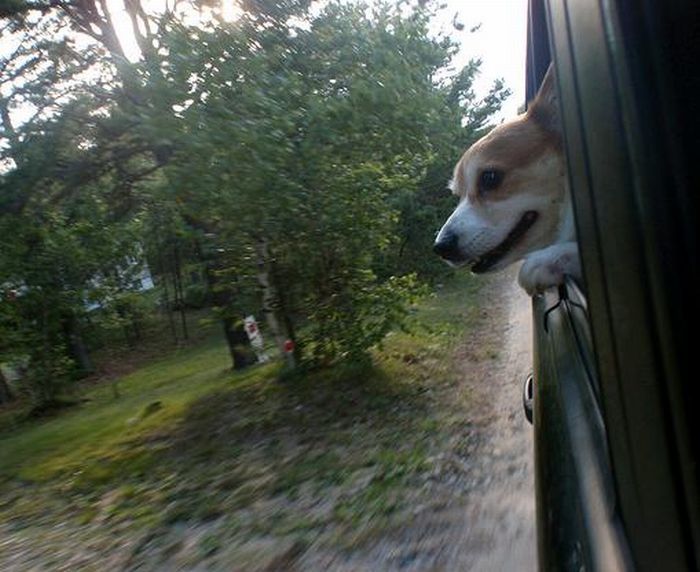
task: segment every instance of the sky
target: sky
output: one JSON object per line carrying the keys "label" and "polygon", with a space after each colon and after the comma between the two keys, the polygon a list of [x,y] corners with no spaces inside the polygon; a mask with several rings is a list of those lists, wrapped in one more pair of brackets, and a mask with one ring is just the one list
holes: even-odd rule
{"label": "sky", "polygon": [[[482,58],[481,74],[475,86],[475,92],[480,96],[484,96],[495,79],[502,78],[513,93],[504,105],[498,120],[514,118],[525,100],[525,76],[527,21],[527,0],[444,0],[443,4],[447,4],[440,22],[435,24],[462,45],[455,64],[464,64],[472,58]],[[457,13],[456,21],[464,26],[462,31],[457,30],[451,22]],[[480,24],[478,30],[469,32]]]}
{"label": "sky", "polygon": [[[495,119],[501,121],[514,117],[525,99],[525,69],[527,0],[441,0],[445,7],[434,23],[434,31],[446,33],[459,43],[461,48],[454,61],[455,68],[459,68],[473,58],[482,58],[481,73],[475,85],[476,97],[484,97],[495,79],[502,78],[512,93]],[[123,0],[107,0],[108,5],[127,56],[134,61],[140,56],[134,40],[129,19],[124,10]],[[238,12],[236,0],[221,0],[224,15],[234,20]],[[32,108],[19,106],[13,113],[13,118],[19,125],[32,115]],[[148,7],[158,11],[171,0],[144,0]],[[461,25],[461,31],[455,27],[454,22]],[[9,50],[9,46],[4,46],[2,52]]]}
{"label": "sky", "polygon": [[[513,118],[525,99],[525,68],[527,0],[442,0],[445,8],[435,23],[435,31],[443,31],[461,44],[461,49],[455,61],[456,68],[465,64],[472,58],[482,58],[482,72],[474,89],[479,97],[486,95],[494,80],[502,77],[513,94],[506,102],[497,120]],[[130,26],[128,18],[123,11],[123,0],[108,0],[108,4],[119,28],[126,31],[122,38],[128,37]],[[222,0],[223,13],[233,19],[237,13],[236,0]],[[123,44],[128,56],[138,59],[138,48],[126,39]],[[455,28],[453,21],[463,25],[462,31]],[[164,0],[150,0],[150,4],[160,4]]]}

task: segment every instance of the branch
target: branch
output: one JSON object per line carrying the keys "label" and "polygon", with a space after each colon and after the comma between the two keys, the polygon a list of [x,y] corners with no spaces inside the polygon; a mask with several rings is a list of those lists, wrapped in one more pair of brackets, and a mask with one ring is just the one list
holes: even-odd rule
{"label": "branch", "polygon": [[11,117],[9,112],[7,99],[3,98],[0,98],[0,117],[5,136],[10,142],[11,147],[15,147],[19,141],[17,133],[12,123]]}
{"label": "branch", "polygon": [[0,83],[4,83],[6,81],[5,72],[9,66],[20,53],[24,47],[24,43],[29,35],[25,33],[19,41],[19,43],[17,47],[11,54],[6,57],[0,66],[0,76],[1,78]]}
{"label": "branch", "polygon": [[45,13],[55,8],[63,7],[69,3],[64,0],[48,0],[32,1],[11,0],[0,3],[0,18],[10,18],[24,15],[29,12],[34,10]]}
{"label": "branch", "polygon": [[[138,0],[124,0],[124,5],[131,22],[134,37],[143,57],[146,57],[150,47],[150,31],[146,17],[142,16],[143,10]],[[139,26],[139,18],[142,22],[146,31],[145,37],[140,27]]]}

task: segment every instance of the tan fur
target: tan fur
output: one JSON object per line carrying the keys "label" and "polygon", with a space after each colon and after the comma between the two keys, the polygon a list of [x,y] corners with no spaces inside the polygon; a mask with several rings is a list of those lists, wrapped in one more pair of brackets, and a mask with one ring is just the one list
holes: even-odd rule
{"label": "tan fur", "polygon": [[[537,96],[525,114],[495,128],[466,151],[456,166],[451,184],[452,191],[460,197],[460,203],[443,226],[436,240],[436,251],[444,244],[450,244],[450,251],[440,254],[453,265],[478,265],[482,258],[488,259],[495,252],[500,253],[485,267],[488,271],[501,269],[515,261],[541,253],[525,266],[525,275],[521,274],[521,285],[530,292],[548,284],[547,280],[559,280],[565,272],[575,273],[576,263],[563,268],[563,261],[575,257],[576,249],[572,209],[566,184],[564,156],[554,76],[550,67]],[[498,186],[488,189],[479,189],[480,175],[487,170],[496,170],[501,178]],[[520,223],[533,215],[537,218],[521,234],[511,235]],[[540,271],[550,262],[546,272]],[[498,250],[508,244],[506,251]]]}
{"label": "tan fur", "polygon": [[[519,187],[518,175],[545,155],[553,153],[562,155],[561,142],[557,134],[542,128],[530,115],[527,114],[506,124],[500,125],[466,151],[458,163],[454,173],[454,193],[460,196],[467,194],[472,201],[487,200],[502,200]],[[494,168],[504,172],[505,178],[501,187],[486,197],[479,197],[476,178],[472,181],[468,179],[467,167],[468,163],[476,163],[485,168]],[[475,178],[480,172],[474,172]]]}

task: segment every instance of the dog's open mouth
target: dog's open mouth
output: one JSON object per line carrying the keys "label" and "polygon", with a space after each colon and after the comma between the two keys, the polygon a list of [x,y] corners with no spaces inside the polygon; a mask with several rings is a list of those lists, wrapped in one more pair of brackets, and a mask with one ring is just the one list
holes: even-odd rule
{"label": "dog's open mouth", "polygon": [[511,249],[515,247],[520,240],[536,221],[539,214],[535,211],[526,211],[520,220],[507,236],[506,239],[495,248],[483,255],[479,257],[471,267],[471,271],[478,274],[487,271],[499,262]]}

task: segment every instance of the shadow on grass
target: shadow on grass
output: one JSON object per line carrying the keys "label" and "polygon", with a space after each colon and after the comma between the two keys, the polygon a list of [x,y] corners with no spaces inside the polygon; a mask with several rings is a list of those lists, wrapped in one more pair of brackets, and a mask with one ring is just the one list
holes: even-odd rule
{"label": "shadow on grass", "polygon": [[345,364],[332,370],[311,372],[303,377],[284,381],[259,381],[205,396],[192,404],[175,432],[165,436],[151,435],[151,443],[157,450],[150,454],[151,478],[158,477],[166,485],[164,523],[213,520],[246,509],[254,509],[253,522],[246,525],[249,533],[268,533],[326,525],[330,521],[350,523],[388,515],[395,510],[398,499],[387,491],[398,487],[426,465],[427,444],[435,428],[430,419],[428,398],[422,385],[410,377],[397,381],[375,366]]}
{"label": "shadow on grass", "polygon": [[357,439],[368,445],[387,435],[398,436],[406,425],[412,425],[426,410],[421,387],[417,384],[390,379],[382,370],[370,365],[355,366],[346,363],[331,370],[310,372],[302,378],[259,382],[211,394],[193,403],[190,407],[174,438],[172,451],[179,455],[199,455],[231,458],[231,446],[238,452],[245,447],[257,449],[261,447],[283,450],[286,445],[301,448],[311,448],[319,452],[338,443],[358,446]]}
{"label": "shadow on grass", "polygon": [[[96,391],[90,406],[72,421],[69,415],[51,425],[51,435],[74,439],[72,449],[57,455],[43,425],[39,452],[47,458],[31,466],[45,478],[23,480],[14,464],[7,471],[5,492],[0,498],[1,520],[16,528],[38,526],[73,534],[97,534],[127,542],[128,569],[137,568],[140,562],[170,562],[162,569],[177,569],[175,561],[187,552],[193,560],[181,568],[196,568],[205,557],[225,570],[228,562],[248,562],[240,554],[247,542],[255,564],[261,543],[283,546],[290,542],[295,552],[316,541],[351,549],[412,520],[414,507],[430,502],[435,488],[426,487],[432,468],[428,457],[445,448],[452,400],[461,415],[459,399],[450,389],[456,375],[451,358],[453,344],[466,326],[478,318],[476,306],[465,309],[463,297],[450,291],[440,295],[451,303],[451,310],[433,298],[425,302],[418,317],[423,327],[413,334],[392,333],[372,364],[342,364],[330,369],[303,372],[278,382],[274,366],[264,366],[236,375],[223,370],[228,360],[225,348],[215,347],[194,350],[145,367],[122,381],[123,397],[116,402]],[[12,437],[17,456],[32,443],[29,432]]]}

